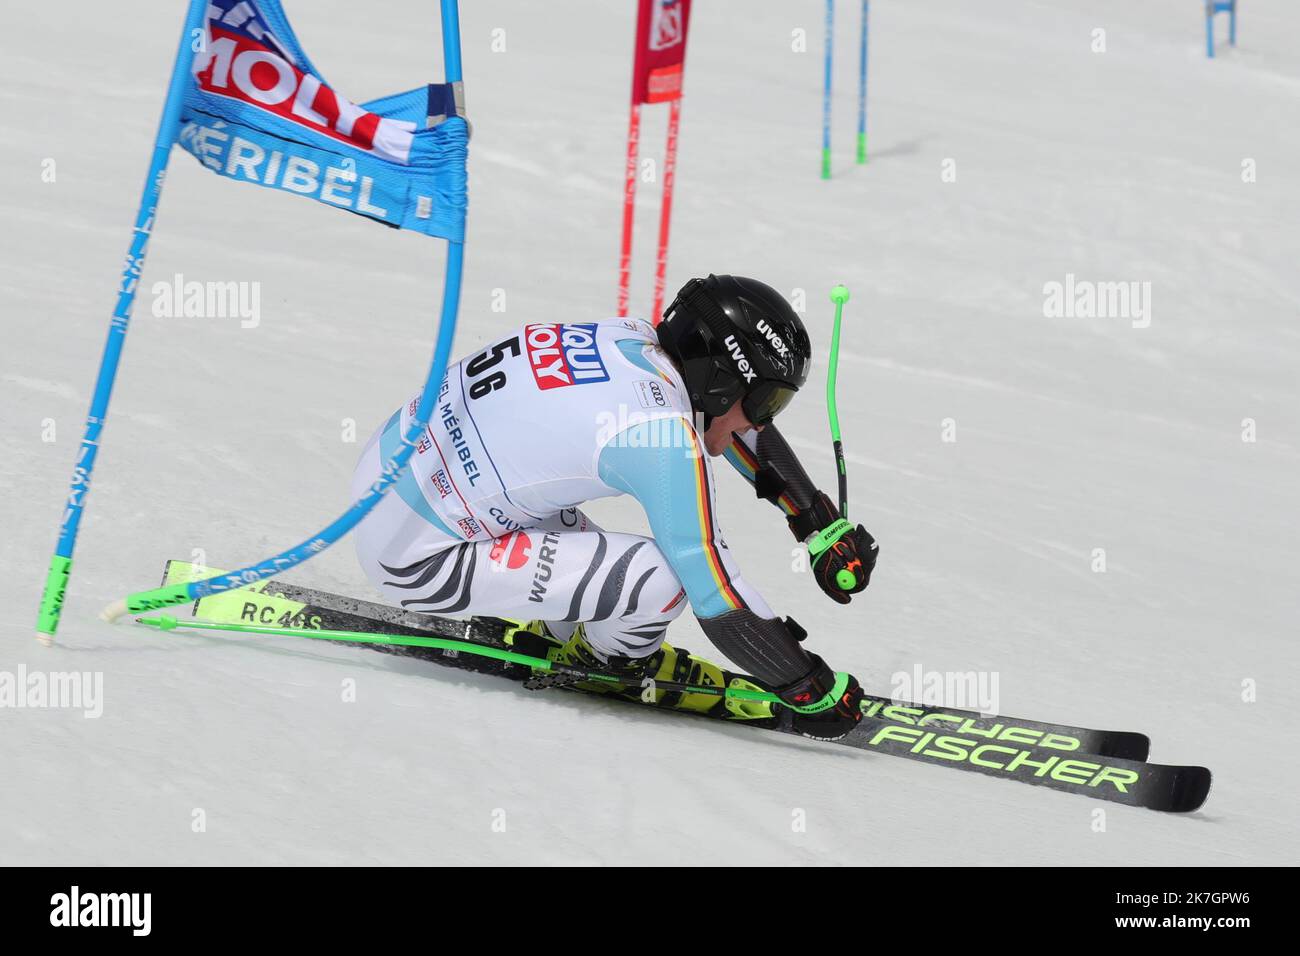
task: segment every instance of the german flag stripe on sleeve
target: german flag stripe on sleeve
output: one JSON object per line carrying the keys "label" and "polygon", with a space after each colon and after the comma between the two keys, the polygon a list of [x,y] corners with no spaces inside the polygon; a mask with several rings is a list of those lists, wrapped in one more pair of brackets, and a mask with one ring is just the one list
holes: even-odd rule
{"label": "german flag stripe on sleeve", "polygon": [[[726,454],[728,459],[751,484],[755,482],[758,469],[758,459],[751,449],[739,438],[734,438]],[[798,510],[790,496],[786,494],[779,498],[779,506],[787,515],[794,515]]]}
{"label": "german flag stripe on sleeve", "polygon": [[712,496],[705,450],[700,445],[693,428],[687,424],[685,431],[691,444],[695,471],[696,494],[699,522],[705,556],[720,594],[733,609],[747,608],[747,604],[732,585],[717,545],[718,535],[712,512]]}

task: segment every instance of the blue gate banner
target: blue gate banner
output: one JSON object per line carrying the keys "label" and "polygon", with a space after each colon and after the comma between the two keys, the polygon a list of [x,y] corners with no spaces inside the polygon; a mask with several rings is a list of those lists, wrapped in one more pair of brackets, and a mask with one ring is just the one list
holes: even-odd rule
{"label": "blue gate banner", "polygon": [[[467,204],[466,175],[468,128],[459,108],[459,85],[432,85],[355,105],[328,85],[302,50],[277,0],[209,0],[206,16],[206,34],[198,39],[190,85],[184,98],[177,142],[205,166],[222,176],[301,195],[396,227],[463,242]],[[364,5],[357,4],[358,16],[364,15]]]}

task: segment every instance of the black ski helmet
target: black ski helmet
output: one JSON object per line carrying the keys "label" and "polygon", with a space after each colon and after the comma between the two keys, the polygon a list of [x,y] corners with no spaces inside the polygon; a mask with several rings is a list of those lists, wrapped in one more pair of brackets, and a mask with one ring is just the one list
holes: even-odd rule
{"label": "black ski helmet", "polygon": [[707,279],[693,278],[684,285],[656,328],[659,342],[681,370],[694,410],[710,418],[722,416],[739,400],[748,419],[756,425],[767,425],[791,400],[795,392],[805,383],[811,364],[811,344],[803,323],[783,296],[769,286],[752,278],[710,274]]}

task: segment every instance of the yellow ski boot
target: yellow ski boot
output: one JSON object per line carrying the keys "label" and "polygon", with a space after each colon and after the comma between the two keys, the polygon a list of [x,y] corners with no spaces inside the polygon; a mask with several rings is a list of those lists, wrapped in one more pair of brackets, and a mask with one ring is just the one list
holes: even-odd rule
{"label": "yellow ski boot", "polygon": [[551,634],[544,621],[510,622],[503,639],[517,651],[572,666],[613,674],[628,679],[623,689],[607,683],[584,682],[574,685],[587,692],[616,696],[671,709],[682,710],[733,720],[767,719],[775,716],[769,702],[736,700],[719,696],[655,689],[654,682],[671,682],[714,687],[731,687],[749,690],[763,690],[755,684],[683,649],[665,643],[650,656],[643,658],[613,656],[606,660],[598,656],[586,638],[584,626],[580,623],[568,641],[561,642]]}

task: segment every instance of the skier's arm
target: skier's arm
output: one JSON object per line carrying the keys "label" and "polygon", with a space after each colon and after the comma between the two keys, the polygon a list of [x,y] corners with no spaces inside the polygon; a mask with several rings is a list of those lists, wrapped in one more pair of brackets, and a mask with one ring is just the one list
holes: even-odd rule
{"label": "skier's arm", "polygon": [[[794,452],[773,424],[760,431],[754,430],[743,435],[735,435],[726,455],[736,469],[753,484],[757,495],[776,504],[786,515],[788,525],[796,538],[809,544],[815,580],[826,594],[839,603],[848,603],[850,595],[864,589],[869,582],[878,551],[874,538],[861,525],[848,529],[838,508],[830,497],[816,488]],[[838,527],[847,529],[824,547],[818,540],[819,534]],[[847,588],[841,585],[840,572],[851,573],[853,584]]]}
{"label": "skier's arm", "polygon": [[810,506],[817,494],[817,489],[793,451],[773,424],[768,424],[762,431],[752,430],[742,435],[732,433],[733,440],[724,456],[742,476],[753,485],[758,496],[773,502],[788,516],[796,515]]}
{"label": "skier's arm", "polygon": [[776,617],[761,597],[743,581],[714,521],[714,500],[711,467],[698,435],[684,418],[637,423],[613,438],[599,454],[599,478],[613,488],[637,497],[645,510],[656,542],[681,580],[705,635],[734,663],[773,687],[788,685],[810,674],[818,661],[803,650],[790,626]]}

